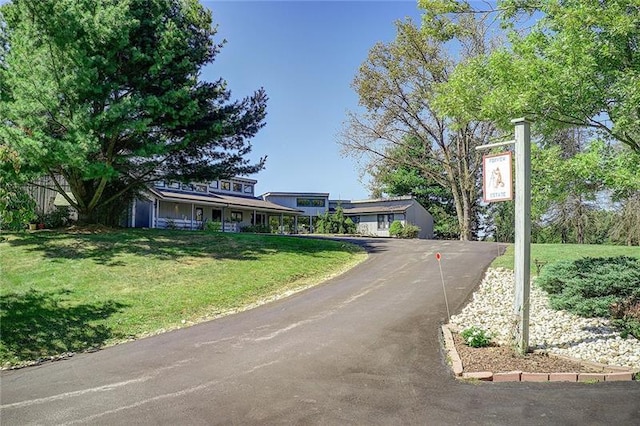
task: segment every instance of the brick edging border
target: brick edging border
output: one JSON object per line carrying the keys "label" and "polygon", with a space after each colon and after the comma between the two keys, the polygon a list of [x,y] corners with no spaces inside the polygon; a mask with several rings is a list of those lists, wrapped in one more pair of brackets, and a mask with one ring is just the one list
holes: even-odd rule
{"label": "brick edging border", "polygon": [[[602,364],[588,363],[603,369],[603,373],[576,373],[572,372],[562,373],[533,373],[518,371],[493,373],[488,371],[480,372],[464,372],[463,365],[455,346],[451,329],[448,324],[443,324],[441,328],[445,347],[454,374],[457,379],[473,379],[482,381],[505,382],[583,382],[591,383],[596,382],[630,381],[634,379],[634,374],[637,372],[632,369],[617,367],[610,367]],[[604,369],[612,369],[617,371],[609,372],[605,372]],[[586,363],[583,360],[571,359],[577,362]],[[560,356],[561,358],[572,359],[568,357]],[[548,354],[554,357],[555,354]]]}

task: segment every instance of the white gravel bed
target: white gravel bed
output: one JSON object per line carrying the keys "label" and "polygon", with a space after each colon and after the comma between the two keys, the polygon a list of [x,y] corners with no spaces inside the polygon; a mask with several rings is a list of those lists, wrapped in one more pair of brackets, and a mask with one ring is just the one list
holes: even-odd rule
{"label": "white gravel bed", "polygon": [[[530,300],[530,331],[529,344],[531,348],[557,354],[613,366],[629,367],[640,370],[640,340],[632,337],[622,338],[608,320],[601,318],[583,318],[565,311],[557,311],[550,308],[548,294],[539,288],[532,282]],[[512,341],[513,325],[514,275],[512,271],[499,268],[488,270],[481,284],[473,296],[473,300],[458,315],[452,316],[451,323],[461,330],[476,326],[490,333],[494,341],[503,346]]]}

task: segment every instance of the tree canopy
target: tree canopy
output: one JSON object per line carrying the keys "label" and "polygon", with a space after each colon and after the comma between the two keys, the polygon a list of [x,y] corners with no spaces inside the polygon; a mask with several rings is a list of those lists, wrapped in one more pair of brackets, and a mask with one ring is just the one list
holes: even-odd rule
{"label": "tree canopy", "polygon": [[[0,143],[17,153],[18,163],[3,168],[2,173],[11,174],[13,169],[31,177],[47,175],[56,180],[56,187],[79,212],[80,218],[88,222],[103,220],[123,201],[135,196],[147,183],[160,179],[181,180],[209,180],[241,174],[250,174],[264,168],[264,158],[253,164],[245,158],[251,150],[250,140],[264,124],[267,97],[262,88],[246,99],[233,102],[224,80],[202,81],[200,74],[203,67],[213,62],[223,44],[215,43],[211,12],[194,0],[16,0],[0,7]],[[70,185],[72,195],[65,194],[60,185],[60,176]]]}
{"label": "tree canopy", "polygon": [[441,86],[438,107],[443,113],[491,120],[505,129],[510,129],[509,119],[526,116],[534,120],[538,131],[549,136],[559,129],[580,126],[593,128],[610,138],[618,140],[640,153],[640,5],[637,0],[501,0],[493,10],[484,3],[448,0],[420,0],[421,5],[426,9],[425,19],[434,19],[447,28],[455,28],[455,17],[468,14],[488,16],[497,14],[494,20],[501,21],[510,41],[489,54],[476,56],[457,68],[447,83]]}
{"label": "tree canopy", "polygon": [[[454,239],[458,237],[459,233],[454,200],[450,190],[432,179],[425,173],[420,170],[428,166],[427,162],[419,168],[401,159],[409,157],[414,157],[420,153],[420,141],[412,139],[403,146],[393,147],[388,150],[387,157],[370,164],[368,171],[372,178],[369,187],[374,198],[380,198],[384,196],[412,196],[431,213],[434,219],[434,233],[436,238],[445,239]],[[431,159],[431,167],[435,169],[439,166]]]}
{"label": "tree canopy", "polygon": [[[367,171],[374,174],[379,166],[411,169],[417,171],[421,177],[449,192],[453,199],[460,240],[472,239],[476,215],[478,181],[477,177],[481,158],[474,150],[475,146],[486,143],[496,128],[489,122],[460,119],[457,115],[442,114],[435,110],[433,103],[438,85],[446,83],[458,59],[447,52],[446,42],[437,27],[418,28],[410,21],[396,23],[398,33],[391,43],[379,43],[373,46],[353,81],[353,86],[359,97],[362,110],[350,112],[339,142],[345,154],[365,158]],[[471,57],[486,50],[483,24],[471,17],[465,20],[466,31],[455,35],[462,57]]]}

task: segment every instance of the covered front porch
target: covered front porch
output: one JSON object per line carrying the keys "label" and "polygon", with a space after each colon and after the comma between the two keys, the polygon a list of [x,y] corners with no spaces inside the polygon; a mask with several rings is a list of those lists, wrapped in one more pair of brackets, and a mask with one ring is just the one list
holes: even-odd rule
{"label": "covered front porch", "polygon": [[166,191],[153,191],[155,196],[148,200],[138,200],[134,201],[131,227],[149,227],[153,228],[195,230],[208,229],[224,232],[239,232],[244,229],[255,232],[298,233],[298,218],[302,212],[296,210],[254,198],[194,195],[181,193],[173,193]]}

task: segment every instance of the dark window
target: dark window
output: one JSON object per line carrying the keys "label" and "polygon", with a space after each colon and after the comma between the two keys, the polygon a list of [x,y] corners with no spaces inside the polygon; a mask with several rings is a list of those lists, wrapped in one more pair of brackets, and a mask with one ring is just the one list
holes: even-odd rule
{"label": "dark window", "polygon": [[390,224],[394,219],[394,215],[392,214],[378,214],[377,216],[378,228],[380,230],[388,229],[390,225]]}
{"label": "dark window", "polygon": [[324,199],[312,198],[297,198],[297,206],[300,207],[325,207],[325,201]]}
{"label": "dark window", "polygon": [[222,220],[222,211],[217,209],[212,209],[212,221],[215,222],[221,222]]}
{"label": "dark window", "polygon": [[236,192],[242,192],[242,185],[243,184],[234,182],[233,185],[233,191]]}
{"label": "dark window", "polygon": [[243,220],[243,213],[238,211],[232,211],[231,214],[231,221],[236,222],[242,222]]}
{"label": "dark window", "polygon": [[221,184],[221,189],[227,191],[229,191],[231,188],[231,183],[227,181],[222,181]]}
{"label": "dark window", "polygon": [[251,214],[252,222],[256,225],[262,225],[266,223],[265,215],[261,213],[257,213],[254,218],[254,214],[253,213]]}

